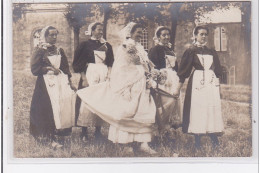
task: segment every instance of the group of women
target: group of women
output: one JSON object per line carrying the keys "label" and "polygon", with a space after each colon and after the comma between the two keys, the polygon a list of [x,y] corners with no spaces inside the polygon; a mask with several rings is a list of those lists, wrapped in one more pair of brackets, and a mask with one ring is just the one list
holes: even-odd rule
{"label": "group of women", "polygon": [[[76,90],[70,80],[71,76],[67,59],[62,49],[55,46],[58,32],[56,28],[47,25],[41,32],[41,43],[34,51],[31,62],[31,70],[34,75],[38,76],[32,100],[30,116],[30,133],[38,140],[46,137],[52,141],[53,146],[63,146],[56,140],[55,136],[69,135],[73,125],[83,126],[81,136],[85,141],[88,137],[87,132],[91,122],[95,127],[95,137],[102,137],[101,128],[103,122],[109,123],[108,139],[114,143],[125,144],[135,142],[141,143],[138,148],[144,152],[151,154],[157,153],[148,144],[152,141],[153,133],[158,128],[161,134],[168,131],[170,127],[169,120],[172,116],[181,113],[183,118],[182,127],[183,132],[195,135],[195,147],[200,149],[200,136],[208,133],[214,146],[219,145],[217,134],[223,132],[223,125],[219,89],[219,78],[221,74],[221,66],[216,51],[206,46],[209,29],[204,26],[197,26],[193,33],[194,40],[193,45],[185,51],[179,65],[170,43],[170,29],[162,25],[156,29],[154,38],[155,46],[146,52],[140,42],[143,30],[141,25],[131,22],[122,29],[120,35],[123,39],[114,56],[111,45],[102,37],[103,24],[96,22],[90,25],[86,34],[92,36],[89,40],[80,44],[76,50],[72,66],[75,72],[81,75],[78,90]],[[189,78],[184,101],[183,112],[180,111],[180,102],[178,98],[183,84],[186,78]],[[76,94],[77,99],[75,104]]]}

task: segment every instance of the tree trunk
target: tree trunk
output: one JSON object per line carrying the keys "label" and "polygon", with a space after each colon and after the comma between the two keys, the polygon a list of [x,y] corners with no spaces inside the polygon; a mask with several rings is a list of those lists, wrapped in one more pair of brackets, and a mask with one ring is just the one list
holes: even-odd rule
{"label": "tree trunk", "polygon": [[79,44],[79,37],[80,29],[79,28],[75,28],[73,29],[74,33],[74,49],[75,51],[78,46]]}
{"label": "tree trunk", "polygon": [[[249,2],[242,2],[242,9],[243,15],[242,13],[241,34],[241,38],[244,43],[244,47],[245,54],[244,56],[248,57],[245,63],[245,65],[250,66],[251,64],[252,57],[251,56],[251,3]],[[252,75],[251,72],[251,68],[247,68],[245,71],[246,75],[245,76],[246,78],[244,79],[246,84],[248,84],[250,85],[252,81],[251,80],[250,76]]]}
{"label": "tree trunk", "polygon": [[110,7],[108,6],[104,6],[104,14],[103,29],[103,35],[104,39],[107,39],[107,27],[109,16],[110,11]]}
{"label": "tree trunk", "polygon": [[177,27],[179,15],[179,11],[181,7],[182,4],[180,3],[173,3],[171,7],[171,39],[170,41],[172,44],[173,51],[174,49],[175,40],[177,29]]}

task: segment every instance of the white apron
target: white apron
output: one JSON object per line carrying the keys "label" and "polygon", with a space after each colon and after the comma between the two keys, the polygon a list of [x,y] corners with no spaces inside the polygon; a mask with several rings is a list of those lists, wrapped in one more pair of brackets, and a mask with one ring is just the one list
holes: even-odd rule
{"label": "white apron", "polygon": [[[165,129],[169,128],[168,125],[170,122],[178,124],[179,123],[181,123],[181,118],[182,120],[181,113],[182,108],[181,106],[180,99],[167,98],[166,96],[162,96],[162,103],[165,110],[165,114],[167,115],[163,115],[163,112],[161,107],[157,108],[158,110],[158,112],[161,116],[161,122]],[[179,81],[179,77],[177,76],[177,72],[172,69],[175,65],[176,61],[176,56],[166,55],[165,59],[166,63],[166,68],[161,69],[160,71],[162,72],[166,72],[167,74],[167,78],[164,84],[165,85],[159,85],[159,88],[166,92],[170,94],[174,94],[172,93],[177,90],[177,88]]]}
{"label": "white apron", "polygon": [[[68,76],[61,71],[61,73],[57,75],[52,74],[48,73],[45,75],[43,75],[47,90],[47,91],[49,95],[52,107],[56,129],[61,129],[68,128],[72,127],[75,123],[75,107],[76,95],[75,93],[70,87],[68,79]],[[61,56],[58,52],[58,55],[48,56],[48,58],[52,65],[57,69],[59,69],[61,61]]]}
{"label": "white apron", "polygon": [[[87,81],[88,79],[89,86],[92,86],[99,83],[104,82],[106,81],[108,73],[108,68],[104,63],[104,61],[106,57],[105,51],[98,51],[94,50],[95,62],[96,63],[89,63],[88,66],[86,74]],[[93,113],[87,108],[84,102],[81,102],[79,117],[77,123],[77,125],[82,126],[87,126],[98,125],[98,126],[103,124],[103,121],[100,119]]]}
{"label": "white apron", "polygon": [[195,70],[193,75],[192,88],[191,102],[190,115],[190,121],[188,131],[190,133],[209,133],[222,132],[224,128],[222,116],[221,111],[221,104],[219,88],[219,79],[215,75],[214,71],[210,70],[210,68],[213,63],[213,55],[207,55],[197,54],[198,58],[199,58],[200,62],[204,68],[204,70]]}

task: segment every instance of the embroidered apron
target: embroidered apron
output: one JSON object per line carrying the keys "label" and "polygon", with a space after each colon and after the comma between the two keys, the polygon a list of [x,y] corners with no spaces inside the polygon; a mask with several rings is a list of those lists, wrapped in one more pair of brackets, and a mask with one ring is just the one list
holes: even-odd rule
{"label": "embroidered apron", "polygon": [[[75,107],[76,95],[75,93],[70,87],[68,79],[68,76],[61,71],[60,70],[61,73],[57,75],[52,74],[48,73],[45,75],[43,75],[46,86],[50,99],[52,107],[54,118],[56,129],[58,129],[69,128],[73,126],[75,122]],[[61,56],[59,52],[58,51],[58,55],[47,56],[52,65],[57,69],[59,69],[61,61]]]}
{"label": "embroidered apron", "polygon": [[195,70],[193,75],[192,88],[191,102],[190,115],[190,122],[188,130],[189,133],[207,133],[222,132],[224,128],[223,123],[221,111],[221,105],[219,87],[219,80],[216,76],[213,70],[210,69],[213,63],[213,56],[209,55],[197,54],[198,58],[204,69],[205,70]]}

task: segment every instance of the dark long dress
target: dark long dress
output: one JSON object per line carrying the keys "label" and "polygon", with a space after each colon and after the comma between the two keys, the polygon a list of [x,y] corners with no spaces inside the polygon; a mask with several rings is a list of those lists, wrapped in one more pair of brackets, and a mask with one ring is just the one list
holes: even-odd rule
{"label": "dark long dress", "polygon": [[[114,57],[112,47],[108,42],[104,43],[99,42],[101,41],[96,40],[88,39],[90,40],[81,43],[77,48],[74,55],[73,66],[74,72],[78,73],[85,72],[86,74],[87,68],[87,64],[90,63],[95,63],[94,50],[96,50],[102,46],[104,44],[106,44],[107,48],[105,61],[104,61],[106,66],[107,65],[108,67],[112,67],[114,61]],[[76,100],[75,114],[75,118],[76,118],[75,122],[77,122],[79,115],[79,111],[81,103],[81,100],[78,96]],[[81,77],[78,85],[78,89],[82,89],[83,88],[82,83],[83,81]]]}
{"label": "dark long dress", "polygon": [[[53,46],[46,49],[40,48],[36,48],[33,53],[31,60],[31,71],[33,75],[37,76],[36,84],[35,87],[32,99],[30,111],[30,134],[36,137],[50,137],[52,138],[54,134],[57,134],[56,128],[55,126],[53,112],[49,94],[48,94],[43,75],[47,73],[46,67],[51,65],[51,64],[47,57],[50,52],[52,53],[57,52],[57,47]],[[61,57],[60,70],[70,78],[71,76],[69,69],[68,61],[63,49],[60,48],[59,50]],[[71,128],[58,131],[59,135],[64,135],[70,132]]]}
{"label": "dark long dress", "polygon": [[183,124],[182,131],[187,134],[190,122],[191,99],[192,93],[192,89],[194,70],[192,73],[192,69],[199,70],[204,70],[204,69],[199,59],[197,54],[206,55],[212,55],[213,57],[213,62],[210,68],[215,73],[216,77],[220,77],[222,72],[220,62],[217,54],[216,51],[205,46],[203,47],[199,47],[193,46],[185,51],[184,53],[179,67],[178,74],[181,83],[184,83],[185,79],[189,77],[190,77],[188,83],[184,102],[183,113]]}

